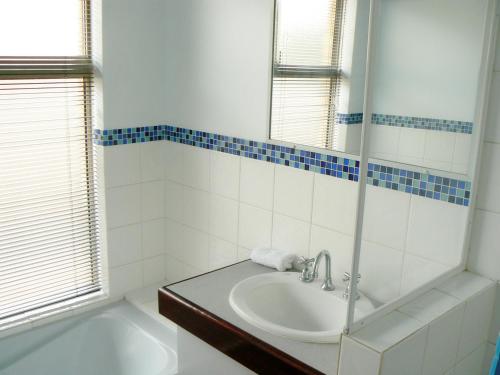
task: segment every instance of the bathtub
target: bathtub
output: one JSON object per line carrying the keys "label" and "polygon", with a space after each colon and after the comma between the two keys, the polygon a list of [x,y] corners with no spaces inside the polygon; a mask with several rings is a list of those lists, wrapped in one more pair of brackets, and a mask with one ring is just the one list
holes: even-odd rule
{"label": "bathtub", "polygon": [[175,330],[150,317],[127,302],[121,302],[110,307],[67,319],[0,340],[0,375],[26,375],[30,374],[45,375],[168,375],[177,373],[176,334]]}

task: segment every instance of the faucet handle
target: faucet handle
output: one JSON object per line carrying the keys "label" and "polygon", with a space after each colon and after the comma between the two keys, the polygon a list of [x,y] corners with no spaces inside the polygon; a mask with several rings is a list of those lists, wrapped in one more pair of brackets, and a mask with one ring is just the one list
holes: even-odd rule
{"label": "faucet handle", "polygon": [[313,273],[310,269],[309,267],[314,263],[315,259],[313,258],[306,258],[302,256],[297,261],[297,265],[302,268],[301,273],[299,277],[300,280],[304,282],[311,282],[314,280]]}
{"label": "faucet handle", "polygon": [[[351,281],[352,278],[350,273],[349,272],[345,272],[343,277],[342,281],[346,283]],[[362,275],[358,274],[356,276],[356,281],[358,284],[361,277],[361,276]]]}
{"label": "faucet handle", "polygon": [[299,271],[300,270],[303,270],[308,268],[314,261],[314,258],[307,258],[303,256],[300,256],[296,261],[296,265],[300,267]]}

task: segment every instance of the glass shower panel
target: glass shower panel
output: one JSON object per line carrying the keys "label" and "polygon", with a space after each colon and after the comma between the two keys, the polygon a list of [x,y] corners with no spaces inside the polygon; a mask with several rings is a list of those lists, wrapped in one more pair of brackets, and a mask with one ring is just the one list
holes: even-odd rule
{"label": "glass shower panel", "polygon": [[367,142],[368,164],[359,267],[359,290],[361,297],[355,304],[354,326],[369,315],[362,311],[364,297],[372,303],[376,311],[381,311],[390,304],[448,274],[460,271],[464,264],[475,160],[475,146],[479,139],[477,100],[481,87],[481,67],[484,62],[485,31],[487,26],[488,0],[452,2],[444,0],[401,1],[377,0],[374,15],[374,27],[370,40],[373,51],[370,63],[368,106],[370,115],[366,122],[369,127]]}

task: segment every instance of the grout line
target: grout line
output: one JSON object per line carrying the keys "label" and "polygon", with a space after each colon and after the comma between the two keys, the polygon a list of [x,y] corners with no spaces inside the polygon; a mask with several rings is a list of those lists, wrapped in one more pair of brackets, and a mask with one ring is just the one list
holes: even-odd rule
{"label": "grout line", "polygon": [[309,220],[309,231],[308,246],[307,253],[309,258],[310,258],[315,255],[311,255],[312,248],[311,250],[312,236],[313,219],[314,205],[314,200],[316,189],[316,180],[317,178],[316,173],[313,177],[312,187],[311,202]]}
{"label": "grout line", "polygon": [[273,242],[275,225],[275,208],[276,190],[276,186],[277,186],[276,182],[277,176],[276,169],[276,165],[273,165],[272,194],[272,200],[271,221],[271,236],[270,240],[271,248],[275,247],[274,246]]}

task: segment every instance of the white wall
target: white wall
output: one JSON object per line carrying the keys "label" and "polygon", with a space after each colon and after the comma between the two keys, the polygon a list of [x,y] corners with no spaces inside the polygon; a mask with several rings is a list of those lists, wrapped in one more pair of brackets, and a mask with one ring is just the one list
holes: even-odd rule
{"label": "white wall", "polygon": [[[312,257],[324,247],[334,252],[335,276],[338,280],[350,266],[353,234],[352,221],[355,198],[354,183],[330,177],[167,142],[152,142],[147,144],[104,147],[107,208],[109,261],[112,291],[118,293],[165,279],[175,280],[245,258],[252,247],[267,245],[284,248]],[[171,121],[181,126],[260,140],[267,139],[267,95],[258,95],[259,90],[268,94],[271,47],[261,47],[272,39],[272,18],[272,2],[226,2],[215,0],[201,2],[173,1],[167,3],[151,0],[140,5],[131,0],[126,12],[122,2],[105,2],[103,10],[103,46],[104,128],[150,125]],[[363,251],[361,288],[382,302],[391,300],[457,264],[460,254],[458,234],[465,216],[465,208],[369,186]],[[449,230],[436,230],[424,219],[428,213],[450,223]],[[435,230],[431,247],[421,242],[418,238],[427,238]],[[154,45],[169,46],[164,51]],[[227,72],[236,73],[227,79]],[[138,69],[144,62],[147,68]]]}
{"label": "white wall", "polygon": [[[173,281],[246,258],[254,246],[273,246],[312,257],[325,247],[333,253],[334,275],[338,284],[343,272],[349,270],[352,256],[353,218],[356,196],[355,184],[349,181],[164,141],[133,145],[104,147],[109,261],[112,293],[120,293],[167,279]],[[152,0],[138,8],[131,0],[131,12],[121,12],[117,3],[106,3],[102,18],[109,23],[104,29],[104,128],[149,125],[170,121],[180,126],[259,140],[267,140],[268,91],[271,48],[262,47],[266,40],[272,41],[272,17],[272,2],[205,0],[201,2],[170,0],[164,8],[160,2]],[[461,251],[459,236],[466,208],[369,186],[361,268],[363,290],[383,303],[418,286],[457,264]],[[128,49],[128,56],[144,54],[148,65],[146,74],[131,58],[123,61],[121,51]],[[440,222],[448,222],[449,226],[437,228],[427,220],[429,213]],[[145,44],[134,38],[135,31],[151,43]],[[130,44],[118,38],[120,34],[135,41]],[[154,44],[169,47],[162,53]],[[422,238],[432,239],[429,244],[422,242]],[[168,16],[157,16],[164,11]]]}
{"label": "white wall", "polygon": [[400,1],[382,0],[377,25],[376,55],[373,74],[374,80],[374,96],[373,111],[377,113],[470,121],[474,121],[475,104],[481,58],[481,52],[487,0],[436,0]]}
{"label": "white wall", "polygon": [[167,72],[165,68],[170,51],[163,47],[165,38],[166,20],[165,21],[166,5],[164,0],[102,0],[102,72],[103,108],[102,127],[106,129],[132,127],[157,124],[165,121],[167,112],[165,108],[167,85]]}
{"label": "white wall", "polygon": [[270,0],[166,0],[167,11],[162,21],[167,26],[167,36],[161,44],[165,50],[170,52],[165,67],[168,73],[167,100],[160,105],[168,112],[168,120],[180,126],[222,134],[264,141],[268,138],[273,32],[273,22],[274,2]]}
{"label": "white wall", "polygon": [[[161,0],[105,0],[95,8],[95,55],[98,69],[96,84],[97,103],[96,107],[97,127],[107,129],[154,125],[165,122],[166,81],[167,73],[165,69],[168,51],[159,47],[164,43],[166,28],[164,20],[167,5]],[[103,236],[108,253],[104,263],[109,269],[110,292],[113,297],[164,277],[152,259],[158,251],[163,252],[163,243],[159,243],[156,234],[152,237],[148,236],[155,226],[161,236],[163,226],[158,226],[157,218],[162,219],[164,213],[155,210],[151,203],[154,193],[156,177],[155,166],[147,150],[155,146],[130,145],[99,149],[100,160],[104,182],[105,196],[104,203],[107,229]],[[163,193],[159,188],[160,201]]]}

